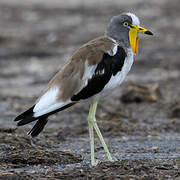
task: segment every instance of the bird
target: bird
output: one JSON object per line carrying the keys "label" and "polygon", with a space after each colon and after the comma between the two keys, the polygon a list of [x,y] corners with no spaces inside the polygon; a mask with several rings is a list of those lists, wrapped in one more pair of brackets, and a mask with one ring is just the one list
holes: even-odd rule
{"label": "bird", "polygon": [[34,104],[27,110],[16,117],[13,121],[18,121],[16,126],[22,126],[35,121],[36,122],[32,129],[27,133],[33,137],[37,137],[44,128],[48,121],[48,117],[51,115],[61,111],[81,102],[90,102],[90,107],[87,120],[88,122],[88,128],[90,140],[91,160],[91,165],[96,166],[99,161],[95,160],[94,141],[94,133],[95,131],[102,145],[108,160],[108,161],[112,162],[114,161],[100,131],[96,121],[96,111],[98,103],[101,97],[106,97],[106,95],[110,94],[112,90],[121,84],[130,70],[134,60],[134,56],[138,56],[138,50],[139,34],[154,35],[151,31],[140,26],[139,18],[134,13],[127,12],[112,17],[103,35],[92,40],[83,45],[76,51],[72,55],[64,66],[55,74]]}

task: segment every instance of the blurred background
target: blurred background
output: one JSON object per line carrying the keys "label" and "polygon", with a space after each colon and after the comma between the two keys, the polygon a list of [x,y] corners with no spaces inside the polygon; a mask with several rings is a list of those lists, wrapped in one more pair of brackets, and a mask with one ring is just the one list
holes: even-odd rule
{"label": "blurred background", "polygon": [[[131,12],[136,14],[140,19],[142,26],[150,30],[154,33],[154,37],[142,36],[139,46],[139,56],[136,57],[133,67],[126,80],[120,87],[113,91],[111,95],[101,101],[98,109],[97,116],[98,122],[102,131],[113,154],[118,160],[163,159],[168,160],[167,164],[178,167],[176,160],[180,158],[180,150],[179,146],[180,134],[180,36],[180,7],[179,0],[175,0],[171,1],[167,0],[130,0],[126,1],[112,0],[93,0],[89,1],[85,0],[30,0],[26,1],[16,0],[0,0],[0,141],[1,145],[0,154],[3,154],[1,161],[5,159],[4,167],[9,166],[14,163],[7,159],[7,153],[11,148],[16,147],[14,153],[25,147],[31,148],[29,138],[25,133],[33,126],[31,125],[15,130],[16,125],[12,119],[19,113],[25,110],[34,102],[50,79],[69,58],[75,50],[88,41],[104,34],[106,27],[112,16],[117,15],[123,12]],[[88,138],[87,121],[88,105],[82,104],[78,104],[70,109],[69,109],[51,117],[49,122],[44,131],[36,140],[32,140],[34,144],[41,148],[43,152],[54,149],[58,151],[72,150],[72,156],[79,153],[84,157],[77,161],[81,163],[89,163],[90,155]],[[97,140],[97,157],[104,159],[103,152],[101,146]],[[15,164],[24,167],[28,164],[28,159],[23,165],[16,158]],[[175,168],[172,177],[175,176],[176,169]],[[43,163],[36,162],[37,166]],[[46,154],[42,155],[47,159]],[[9,156],[10,160],[14,157]],[[22,143],[25,145],[19,147]],[[46,169],[44,167],[42,174]],[[57,158],[54,161],[56,164]]]}

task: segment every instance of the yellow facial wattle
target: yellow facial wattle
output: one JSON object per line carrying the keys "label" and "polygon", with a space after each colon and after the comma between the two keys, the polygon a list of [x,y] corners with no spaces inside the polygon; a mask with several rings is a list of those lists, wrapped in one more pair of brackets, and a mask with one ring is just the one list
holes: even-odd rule
{"label": "yellow facial wattle", "polygon": [[134,53],[136,53],[137,56],[138,54],[138,45],[139,37],[137,35],[138,31],[136,30],[138,29],[132,28],[129,30],[129,39],[131,47]]}

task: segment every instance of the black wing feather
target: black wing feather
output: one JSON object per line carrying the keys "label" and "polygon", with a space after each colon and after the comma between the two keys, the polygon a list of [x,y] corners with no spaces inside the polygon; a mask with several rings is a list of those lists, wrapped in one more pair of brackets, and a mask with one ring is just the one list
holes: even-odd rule
{"label": "black wing feather", "polygon": [[108,83],[112,76],[114,76],[120,71],[121,71],[124,64],[125,59],[127,55],[123,47],[118,46],[117,52],[113,57],[106,53],[105,52],[102,59],[100,63],[98,64],[94,74],[91,79],[89,79],[87,86],[84,87],[78,94],[74,95],[71,99],[73,101],[78,101],[82,99],[86,99],[102,91],[106,84]]}

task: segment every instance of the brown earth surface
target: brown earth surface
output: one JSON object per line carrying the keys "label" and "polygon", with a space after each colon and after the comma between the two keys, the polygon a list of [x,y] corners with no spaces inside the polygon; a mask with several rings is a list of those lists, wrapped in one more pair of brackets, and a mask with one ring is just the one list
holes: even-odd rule
{"label": "brown earth surface", "polygon": [[[63,1],[59,0],[33,0],[29,1],[7,0],[0,0],[0,7],[0,179],[129,179],[133,180],[140,179],[180,179],[180,173],[180,45],[180,5],[179,0],[150,0],[130,0],[126,1],[112,0],[89,1],[77,0],[69,0]],[[89,105],[85,103],[78,104],[69,109],[50,117],[48,124],[43,132],[36,138],[32,139],[26,134],[33,124],[18,128],[13,120],[18,113],[27,109],[36,99],[49,80],[68,59],[74,51],[84,43],[98,36],[102,35],[108,22],[112,16],[128,11],[134,12],[139,16],[143,26],[153,31],[155,35],[151,37],[144,36],[140,43],[140,52],[125,82],[107,97],[101,100],[97,112],[97,121],[113,157],[117,160],[113,163],[107,162],[104,152],[97,138],[95,144],[96,156],[101,162],[95,167],[90,166],[90,153],[87,117]]]}

